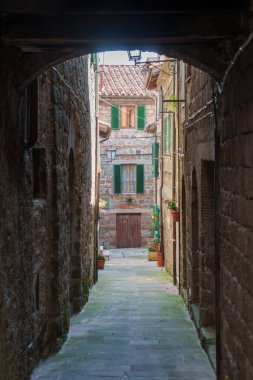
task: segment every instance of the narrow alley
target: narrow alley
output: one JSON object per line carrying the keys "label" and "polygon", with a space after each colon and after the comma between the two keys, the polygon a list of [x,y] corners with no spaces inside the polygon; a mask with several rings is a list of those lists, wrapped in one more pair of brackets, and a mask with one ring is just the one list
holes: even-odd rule
{"label": "narrow alley", "polygon": [[171,278],[163,268],[158,268],[156,261],[148,261],[146,249],[119,249],[110,251],[110,260],[106,261],[104,270],[99,270],[99,282],[92,288],[89,301],[82,311],[71,319],[71,325],[68,339],[61,351],[44,362],[33,372],[32,380],[100,380],[104,379],[113,380],[133,379],[138,380],[200,380],[215,379],[214,373],[204,352],[201,347],[194,327],[186,311],[182,299],[178,294],[178,289],[172,285]]}

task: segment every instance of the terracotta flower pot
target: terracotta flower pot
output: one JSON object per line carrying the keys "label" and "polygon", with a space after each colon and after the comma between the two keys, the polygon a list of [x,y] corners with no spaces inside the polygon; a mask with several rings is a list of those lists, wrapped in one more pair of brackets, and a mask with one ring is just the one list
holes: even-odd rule
{"label": "terracotta flower pot", "polygon": [[154,244],[155,251],[158,252],[159,250],[159,244],[160,243],[156,242]]}
{"label": "terracotta flower pot", "polygon": [[104,269],[105,264],[105,260],[98,260],[98,269]]}
{"label": "terracotta flower pot", "polygon": [[180,218],[180,212],[178,211],[170,210],[172,218],[173,218],[174,222],[179,222]]}
{"label": "terracotta flower pot", "polygon": [[157,259],[157,252],[149,251],[148,252],[148,260],[151,261],[156,261]]}
{"label": "terracotta flower pot", "polygon": [[157,266],[159,267],[163,267],[163,257],[162,253],[158,252],[157,255]]}

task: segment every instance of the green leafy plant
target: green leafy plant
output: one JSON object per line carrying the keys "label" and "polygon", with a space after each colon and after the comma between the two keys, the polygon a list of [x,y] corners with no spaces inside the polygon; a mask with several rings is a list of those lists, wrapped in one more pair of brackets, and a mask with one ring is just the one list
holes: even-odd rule
{"label": "green leafy plant", "polygon": [[178,207],[176,197],[175,199],[175,195],[174,194],[173,198],[165,200],[164,203],[165,204],[166,204],[168,209],[175,211],[178,211]]}
{"label": "green leafy plant", "polygon": [[153,252],[155,252],[155,250],[154,246],[150,245],[148,246],[147,247],[148,251]]}

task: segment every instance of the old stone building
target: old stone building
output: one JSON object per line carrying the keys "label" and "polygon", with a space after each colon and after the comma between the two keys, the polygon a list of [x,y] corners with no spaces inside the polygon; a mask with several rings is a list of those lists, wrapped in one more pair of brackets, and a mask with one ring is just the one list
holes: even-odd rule
{"label": "old stone building", "polygon": [[153,129],[147,127],[147,131],[155,135],[159,144],[158,165],[158,169],[157,187],[159,211],[159,224],[160,228],[159,233],[161,237],[161,251],[164,257],[164,265],[166,269],[174,278],[174,283],[179,282],[179,227],[178,223],[174,223],[167,206],[164,201],[174,198],[178,201],[178,167],[179,163],[178,136],[178,124],[177,103],[175,103],[177,90],[177,75],[176,60],[165,56],[160,56],[154,63],[149,65],[149,79],[147,83],[147,88],[156,88],[159,95],[157,106],[157,120]]}
{"label": "old stone building", "polygon": [[[229,248],[236,237],[248,243],[251,235],[247,226],[247,216],[239,229],[238,215],[234,212],[235,202],[239,195],[242,185],[246,189],[251,177],[248,167],[249,163],[244,154],[239,161],[233,156],[236,152],[236,144],[243,140],[243,132],[238,132],[233,116],[225,117],[223,121],[219,117],[225,106],[222,102],[223,92],[207,73],[181,61],[173,63],[168,63],[169,58],[160,57],[160,64],[150,68],[150,77],[149,88],[156,87],[159,91],[160,106],[156,128],[152,131],[161,136],[159,161],[160,175],[158,186],[160,211],[161,246],[166,270],[171,273],[188,308],[197,330],[202,344],[214,368],[218,372],[222,369],[225,377],[230,379],[251,378],[250,352],[234,342],[240,339],[234,323],[234,312],[250,336],[251,328],[248,321],[248,315],[252,301],[250,293],[243,296],[240,290],[245,277],[239,269],[244,263],[247,267],[243,273],[251,272],[248,255],[239,251],[239,246],[235,244],[233,259],[229,253]],[[175,223],[163,201],[174,196],[177,200],[180,212],[180,221]],[[227,176],[233,171],[241,176],[235,174],[233,191],[229,188]],[[248,113],[244,126],[247,137],[250,121]],[[250,194],[247,189],[243,202],[250,203]],[[224,160],[232,142],[231,157]],[[238,355],[243,365],[234,367]],[[244,94],[244,103],[248,105],[248,97]],[[230,334],[232,326],[235,333],[232,339]],[[238,305],[238,293],[243,297]],[[245,214],[250,215],[250,206]],[[225,112],[232,112],[227,107]]]}
{"label": "old stone building", "polygon": [[1,224],[6,241],[1,257],[2,266],[9,269],[1,275],[1,286],[5,289],[4,300],[1,304],[1,379],[25,379],[40,357],[59,349],[66,338],[68,331],[70,316],[79,311],[87,301],[90,289],[95,279],[95,266],[94,255],[96,243],[94,239],[95,222],[95,153],[96,131],[95,108],[95,68],[89,56],[84,56],[53,67],[40,75],[20,92],[18,109],[19,137],[21,141],[21,149],[8,159],[11,166],[16,160],[15,179],[18,191],[11,201],[14,188],[6,190],[9,201],[17,203],[15,218],[11,223],[11,206],[7,201],[2,203]]}
{"label": "old stone building", "polygon": [[[51,313],[46,323],[35,329],[32,313],[37,308],[38,280],[47,287],[49,282],[44,277],[44,259],[35,262],[36,251],[32,247],[45,254],[35,242],[33,232],[46,248],[47,243],[54,252],[63,254],[69,233],[66,223],[66,178],[62,174],[66,172],[67,155],[52,162],[52,169],[57,170],[58,180],[64,183],[65,188],[52,186],[58,193],[52,200],[52,208],[46,207],[43,201],[45,190],[43,178],[39,186],[33,190],[32,151],[24,151],[25,133],[21,139],[20,119],[25,119],[24,90],[36,77],[52,66],[79,55],[108,49],[151,48],[164,55],[181,60],[192,66],[186,69],[186,79],[181,81],[186,85],[186,120],[179,132],[180,147],[184,153],[180,171],[179,202],[181,211],[180,267],[180,288],[185,287],[185,298],[194,305],[198,305],[200,325],[215,319],[217,378],[224,380],[251,380],[253,376],[252,273],[253,269],[252,248],[253,243],[252,218],[253,203],[252,198],[253,145],[252,102],[253,94],[252,71],[252,1],[210,1],[203,3],[182,1],[177,3],[144,1],[120,3],[66,1],[22,2],[3,0],[0,6],[1,22],[0,71],[0,114],[1,210],[0,236],[1,244],[0,267],[0,302],[1,308],[0,331],[1,337],[0,356],[1,378],[5,380],[26,380],[34,359],[41,346],[37,336],[37,348],[32,344],[35,331],[41,331],[41,337],[47,338],[45,331],[56,328],[62,338],[66,330],[63,315],[68,286],[63,275],[68,262],[50,260],[50,271],[58,276],[49,278],[60,301],[55,303],[50,295],[50,307],[41,306],[43,313]],[[34,179],[37,171],[45,171],[44,157],[49,160],[47,153],[43,151],[43,138],[34,149]],[[51,218],[53,228],[47,233],[45,217]],[[64,144],[64,132],[54,128],[57,137]],[[63,223],[53,223],[59,213],[65,218]],[[202,305],[201,296],[208,295],[206,303]],[[213,275],[213,252],[215,256],[215,272]],[[55,207],[56,201],[65,207]],[[46,293],[42,288],[41,301]],[[55,238],[58,234],[60,238],[57,245]],[[57,119],[64,114],[56,112]],[[215,297],[215,315],[212,307]],[[53,150],[60,154],[65,150]]]}
{"label": "old stone building", "polygon": [[[156,120],[156,90],[148,91],[145,87],[147,72],[143,67],[125,65],[100,65],[99,116],[100,122],[106,123],[111,126],[111,132],[108,138],[103,139],[100,144],[101,169],[100,184],[100,199],[106,201],[106,207],[101,215],[100,224],[100,244],[106,248],[125,247],[138,247],[145,246],[152,238],[151,221],[152,208],[155,201],[155,192],[154,179],[152,175],[152,145],[155,139],[144,131],[146,125]],[[114,151],[115,157],[110,161],[110,149]]]}

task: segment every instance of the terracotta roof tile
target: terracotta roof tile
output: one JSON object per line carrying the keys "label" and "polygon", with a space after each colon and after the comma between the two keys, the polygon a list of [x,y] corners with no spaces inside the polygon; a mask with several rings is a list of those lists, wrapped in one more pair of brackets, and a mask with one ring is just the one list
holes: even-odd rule
{"label": "terracotta roof tile", "polygon": [[146,68],[142,66],[124,65],[100,65],[100,79],[100,83],[99,94],[103,96],[129,96],[133,97],[146,96],[156,96],[158,91],[154,90],[147,90],[145,85],[149,72]]}

